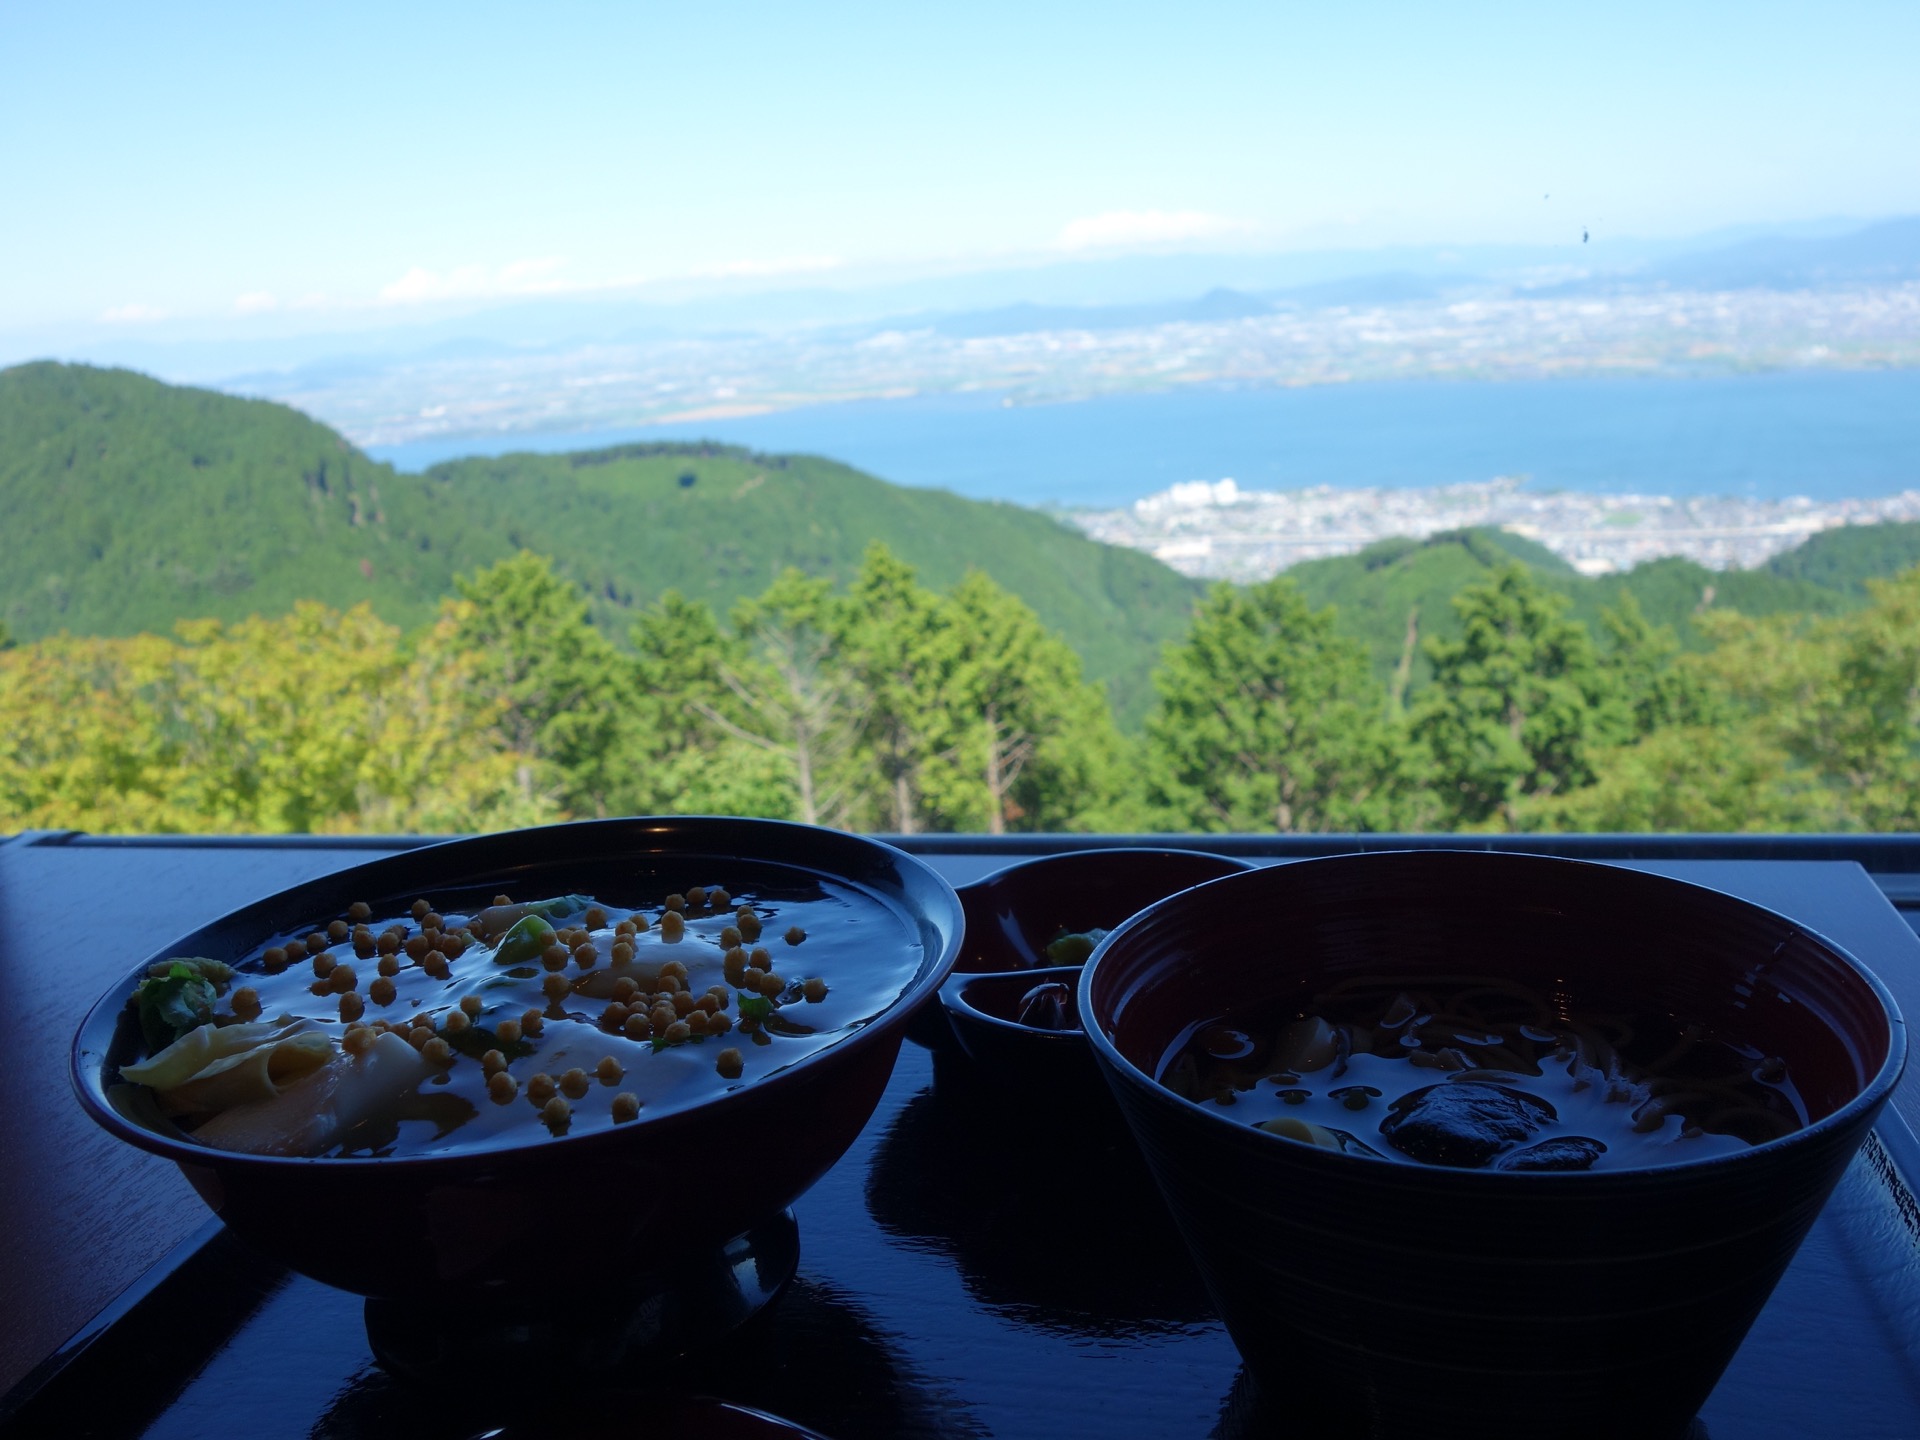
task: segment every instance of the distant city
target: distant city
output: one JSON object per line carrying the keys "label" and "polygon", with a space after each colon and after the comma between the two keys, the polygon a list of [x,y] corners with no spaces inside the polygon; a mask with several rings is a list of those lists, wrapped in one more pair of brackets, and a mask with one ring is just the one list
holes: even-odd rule
{"label": "distant city", "polygon": [[1040,313],[902,320],[877,328],[514,348],[498,346],[236,378],[227,388],[293,404],[365,446],[391,446],[429,438],[594,430],[723,419],[839,402],[935,395],[998,394],[1006,404],[1048,403],[1187,386],[1295,386],[1428,377],[1495,380],[1570,375],[1719,373],[1788,368],[1882,368],[1920,365],[1920,282],[1832,289],[1640,290],[1622,294],[1547,295],[1486,291],[1399,303],[1308,305],[1219,291],[1188,307],[1194,314],[1229,312],[1228,317],[1133,324],[1090,307],[1081,324],[1055,310]]}
{"label": "distant city", "polygon": [[1422,489],[1311,489],[1283,492],[1242,490],[1233,479],[1179,484],[1121,510],[1067,510],[1063,516],[1095,539],[1144,551],[1189,576],[1246,583],[1271,577],[1304,560],[1348,554],[1392,536],[1418,538],[1469,526],[1499,527],[1538,542],[1589,576],[1614,573],[1663,556],[1680,556],[1714,569],[1750,568],[1826,529],[1849,524],[1920,520],[1920,490],[1879,498],[1816,502],[1806,497],[1776,500],[1530,492],[1521,478],[1500,478],[1488,482]]}

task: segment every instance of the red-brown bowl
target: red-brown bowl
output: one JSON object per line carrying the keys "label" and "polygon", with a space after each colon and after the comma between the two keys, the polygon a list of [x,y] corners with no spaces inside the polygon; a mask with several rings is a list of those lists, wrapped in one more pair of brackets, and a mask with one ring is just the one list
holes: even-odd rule
{"label": "red-brown bowl", "polygon": [[1152,847],[1116,847],[1060,853],[1007,866],[958,891],[966,917],[966,932],[956,972],[980,973],[1052,967],[1045,948],[1059,933],[1114,928],[1145,907],[1189,887],[1253,868],[1248,861],[1199,851]]}
{"label": "red-brown bowl", "polygon": [[1078,1023],[1077,999],[1070,999],[1065,1014],[1068,1029],[1046,1029],[1019,1020],[1020,999],[1037,985],[1051,982],[1065,985],[1071,998],[1083,971],[1077,966],[970,975],[956,973],[940,988],[939,1000],[959,1048],[987,1080],[1031,1094],[1087,1092],[1103,1109],[1109,1108],[1105,1088]]}
{"label": "red-brown bowl", "polygon": [[[400,1299],[533,1298],[545,1306],[573,1291],[598,1295],[635,1274],[622,1256],[699,1253],[781,1213],[841,1156],[877,1107],[913,1011],[936,991],[958,953],[962,921],[957,895],[940,875],[904,852],[863,837],[772,821],[673,817],[584,822],[447,842],[349,868],[248,905],[146,956],[93,1007],[73,1042],[72,1077],[81,1104],[96,1121],[122,1139],[174,1162],[231,1229],[293,1270],[362,1295]],[[619,893],[658,874],[666,891],[683,888],[688,874],[727,876],[740,890],[829,880],[856,888],[919,939],[921,963],[896,999],[864,1026],[836,1043],[748,1086],[610,1129],[478,1151],[384,1158],[297,1158],[226,1152],[195,1143],[163,1123],[141,1123],[110,1096],[121,1063],[135,1058],[140,1042],[124,1002],[150,963],[180,954],[240,962],[270,937],[342,912],[355,899],[404,907],[413,897],[480,891]]]}
{"label": "red-brown bowl", "polygon": [[[1252,868],[1247,861],[1204,852],[1160,847],[1115,847],[1061,853],[1011,864],[958,890],[965,919],[963,947],[954,972],[976,974],[1055,967],[1045,949],[1060,933],[1113,928],[1146,906],[1194,885]],[[909,1037],[933,1049],[951,1049],[957,1041],[942,1006],[930,1004],[915,1018]]]}
{"label": "red-brown bowl", "polygon": [[[1891,1092],[1906,1056],[1905,1028],[1886,989],[1854,959],[1786,918],[1720,892],[1624,868],[1513,854],[1430,851],[1366,854],[1277,866],[1192,889],[1134,917],[1095,950],[1079,994],[1091,1045],[1250,1371],[1309,1434],[1458,1436],[1669,1437],[1684,1433]],[[1656,1168],[1521,1174],[1404,1164],[1287,1141],[1172,1093],[1155,1078],[1198,1023],[1294,1001],[1341,978],[1382,973],[1504,976],[1583,1003],[1697,1022],[1783,1057],[1813,1119],[1804,1129],[1740,1152]]]}

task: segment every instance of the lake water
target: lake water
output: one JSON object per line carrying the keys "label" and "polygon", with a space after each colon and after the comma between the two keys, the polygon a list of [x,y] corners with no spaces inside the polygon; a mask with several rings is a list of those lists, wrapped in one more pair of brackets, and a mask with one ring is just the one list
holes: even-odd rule
{"label": "lake water", "polygon": [[1034,406],[1006,406],[998,396],[940,397],[830,405],[749,418],[604,431],[426,441],[371,450],[408,470],[460,455],[586,449],[626,442],[705,438],[769,451],[826,454],[896,483],[945,488],[972,498],[1104,507],[1122,505],[1182,481],[1233,478],[1245,489],[1424,487],[1526,474],[1538,488],[1682,495],[1872,497],[1920,487],[1920,370],[1863,372],[1801,371],[1704,378],[1570,379],[1498,383],[1419,381],[1269,389],[1194,389]]}

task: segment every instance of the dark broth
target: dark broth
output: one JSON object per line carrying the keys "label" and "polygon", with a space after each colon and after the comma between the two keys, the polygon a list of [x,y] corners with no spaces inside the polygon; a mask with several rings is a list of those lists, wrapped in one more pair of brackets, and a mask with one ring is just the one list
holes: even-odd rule
{"label": "dark broth", "polygon": [[1736,1040],[1668,1019],[1593,1012],[1570,1015],[1517,984],[1473,977],[1413,977],[1349,983],[1296,1004],[1236,1014],[1197,1025],[1170,1052],[1158,1076],[1170,1089],[1284,1138],[1396,1162],[1518,1170],[1650,1168],[1743,1149],[1805,1126],[1806,1109],[1780,1061]]}

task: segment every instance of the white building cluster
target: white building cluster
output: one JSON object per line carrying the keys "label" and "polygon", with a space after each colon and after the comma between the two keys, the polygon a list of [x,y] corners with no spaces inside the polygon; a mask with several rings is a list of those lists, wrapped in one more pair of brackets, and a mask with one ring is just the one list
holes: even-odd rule
{"label": "white building cluster", "polygon": [[1421,489],[1338,489],[1326,487],[1280,492],[1242,490],[1233,479],[1182,483],[1121,510],[1067,512],[1070,520],[1095,539],[1146,551],[1190,576],[1246,582],[1265,579],[1301,561],[1353,553],[1383,539],[1418,538],[1465,527],[1498,527],[1538,542],[1589,576],[1610,573],[1665,556],[1681,556],[1715,569],[1749,568],[1802,543],[1814,533],[1841,525],[1920,520],[1920,490],[1882,498],[1818,502],[1801,496],[1775,500],[1529,491],[1522,479],[1500,478],[1488,482]]}

